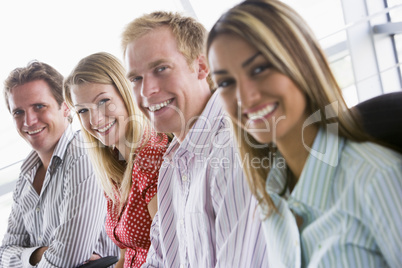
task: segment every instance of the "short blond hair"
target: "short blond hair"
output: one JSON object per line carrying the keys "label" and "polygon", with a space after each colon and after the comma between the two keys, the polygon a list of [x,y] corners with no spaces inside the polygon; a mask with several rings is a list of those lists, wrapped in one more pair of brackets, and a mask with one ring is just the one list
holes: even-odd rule
{"label": "short blond hair", "polygon": [[[155,11],[135,19],[126,26],[122,34],[122,39],[121,44],[123,52],[123,57],[125,58],[127,50],[127,46],[132,42],[140,38],[150,32],[161,27],[166,27],[170,29],[176,39],[178,50],[185,58],[189,66],[191,67],[192,62],[200,56],[205,54],[205,45],[208,33],[204,26],[194,18],[182,15],[182,14],[175,12]],[[213,82],[208,74],[207,81],[210,88],[213,89]]]}

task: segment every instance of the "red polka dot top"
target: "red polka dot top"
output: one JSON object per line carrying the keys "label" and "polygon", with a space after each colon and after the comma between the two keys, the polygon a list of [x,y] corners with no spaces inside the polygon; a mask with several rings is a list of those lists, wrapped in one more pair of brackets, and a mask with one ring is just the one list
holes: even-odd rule
{"label": "red polka dot top", "polygon": [[135,159],[132,171],[132,188],[125,206],[120,214],[114,209],[112,200],[108,198],[106,225],[106,229],[108,236],[112,239],[115,244],[121,248],[126,248],[124,266],[124,268],[135,267],[140,267],[146,260],[148,250],[150,246],[150,229],[152,220],[147,207],[148,204],[157,192],[157,186],[159,169],[163,161],[162,157],[167,148],[168,140],[166,135],[157,135],[153,133],[148,143],[140,150]]}

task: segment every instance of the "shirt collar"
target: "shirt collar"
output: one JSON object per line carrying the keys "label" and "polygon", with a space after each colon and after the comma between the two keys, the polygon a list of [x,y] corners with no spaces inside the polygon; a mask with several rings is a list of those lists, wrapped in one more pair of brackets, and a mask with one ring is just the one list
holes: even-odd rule
{"label": "shirt collar", "polygon": [[74,137],[75,135],[74,131],[72,129],[71,125],[69,124],[59,141],[56,146],[53,153],[52,158],[56,156],[61,159],[63,159],[66,152],[66,149],[69,144]]}
{"label": "shirt collar", "polygon": [[[54,150],[49,166],[52,170],[58,166],[62,161],[66,151],[66,149],[68,145],[74,137],[75,135],[70,124],[69,125],[59,140]],[[21,167],[21,174],[25,174],[29,171],[36,165],[37,165],[40,160],[38,153],[34,150],[32,150],[24,162]]]}
{"label": "shirt collar", "polygon": [[345,139],[336,133],[331,132],[329,126],[326,131],[322,128],[320,128],[315,139],[307,160],[299,180],[292,193],[293,198],[318,209],[322,209],[326,207],[332,190],[332,181],[339,164],[342,151],[345,144]]}
{"label": "shirt collar", "polygon": [[[314,141],[312,148],[309,149],[310,152],[298,182],[295,187],[291,195],[291,198],[318,208],[322,208],[326,207],[326,203],[330,194],[332,179],[339,163],[341,153],[345,143],[345,139],[336,134],[324,129],[320,128]],[[268,193],[274,193],[278,194],[282,192],[286,186],[287,173],[287,169],[282,156],[278,150],[275,156],[269,173],[267,178],[266,187]]]}
{"label": "shirt collar", "polygon": [[207,150],[209,152],[211,148],[212,144],[211,140],[215,135],[215,134],[221,127],[223,123],[223,119],[222,117],[223,113],[221,100],[218,93],[213,93],[208,102],[202,113],[192,127],[181,144],[176,137],[172,141],[164,157],[171,160],[178,151],[184,150],[193,154],[199,154]]}
{"label": "shirt collar", "polygon": [[266,184],[266,189],[269,194],[275,193],[277,194],[282,193],[286,186],[287,167],[285,163],[285,161],[283,157],[280,153],[281,152],[277,151],[274,156],[271,165],[271,171],[269,172]]}

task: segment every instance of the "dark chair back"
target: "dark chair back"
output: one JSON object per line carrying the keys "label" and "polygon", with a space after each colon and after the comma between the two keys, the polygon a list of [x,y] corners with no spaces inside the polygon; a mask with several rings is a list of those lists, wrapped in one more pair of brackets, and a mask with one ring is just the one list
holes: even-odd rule
{"label": "dark chair back", "polygon": [[361,115],[363,122],[363,126],[368,133],[373,137],[390,145],[396,150],[402,153],[402,91],[400,92],[396,92],[384,94],[362,102],[355,106]]}

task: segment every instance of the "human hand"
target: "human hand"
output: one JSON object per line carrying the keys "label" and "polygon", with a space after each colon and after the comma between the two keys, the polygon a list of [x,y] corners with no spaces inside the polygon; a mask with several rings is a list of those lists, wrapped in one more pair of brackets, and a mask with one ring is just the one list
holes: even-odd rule
{"label": "human hand", "polygon": [[101,258],[101,256],[97,254],[94,253],[90,258],[90,259],[83,263],[85,264],[91,261],[93,261]]}
{"label": "human hand", "polygon": [[120,258],[118,262],[116,263],[115,268],[123,268],[124,266],[125,255],[126,249],[120,249]]}
{"label": "human hand", "polygon": [[48,248],[49,247],[41,247],[37,249],[31,254],[29,261],[31,265],[35,265],[40,262],[44,253]]}

